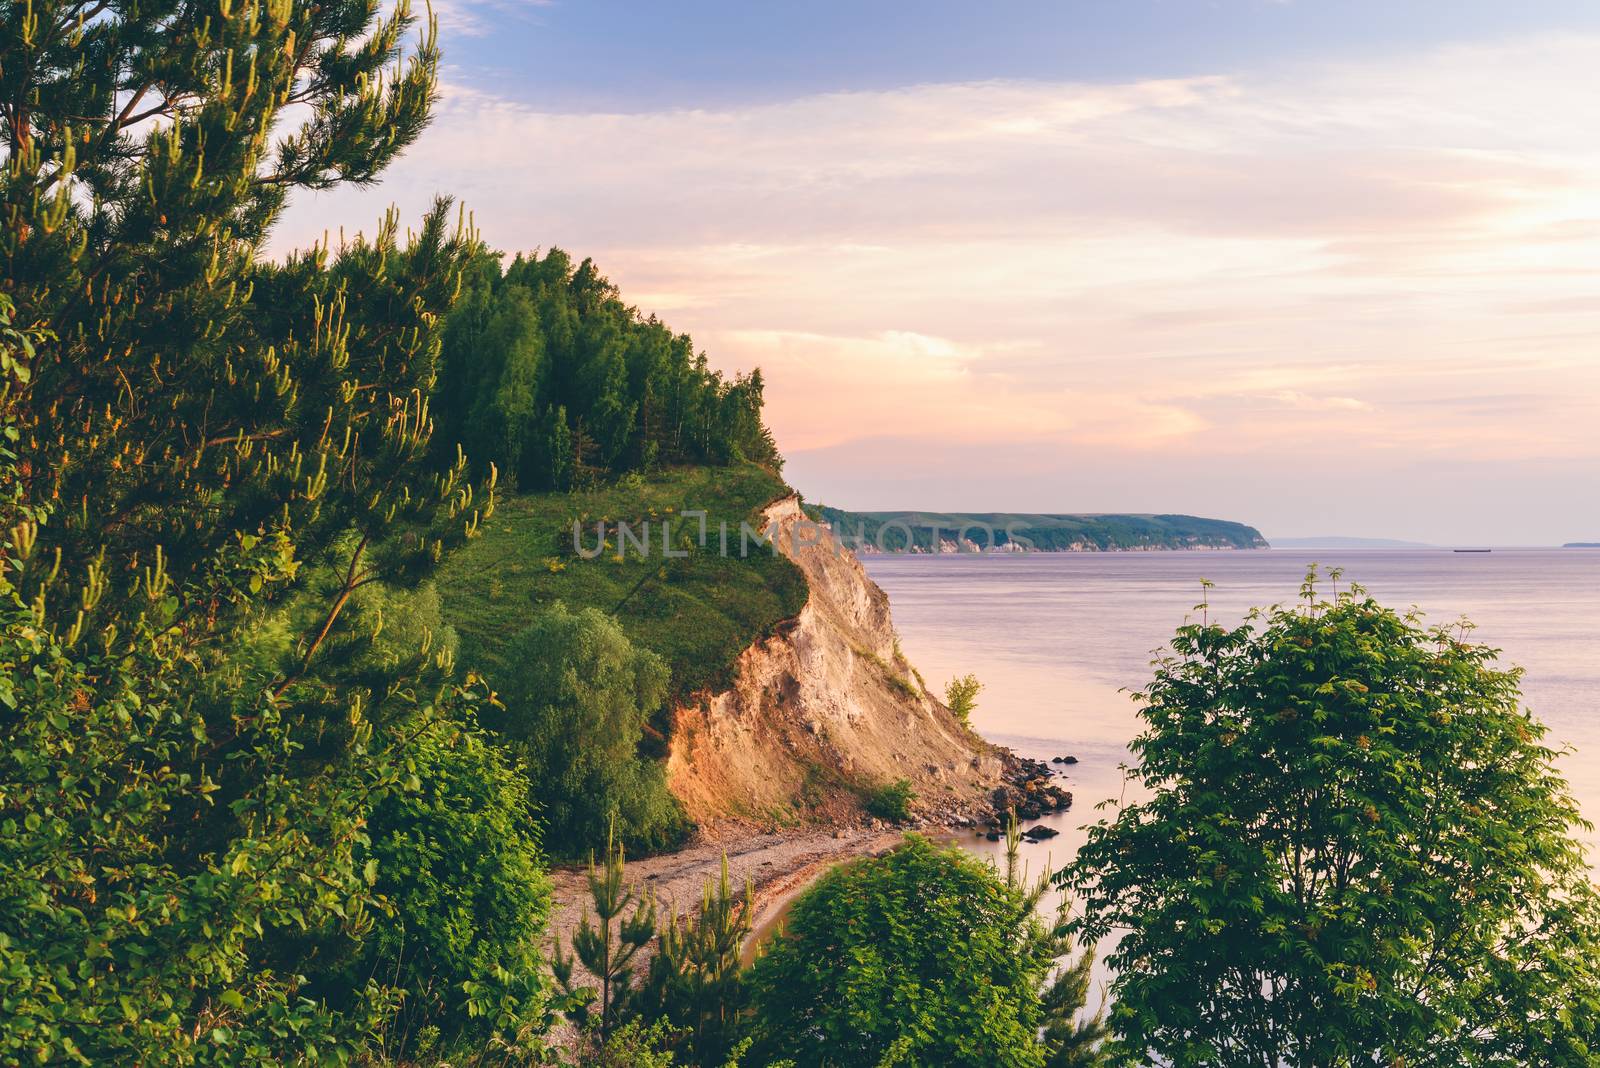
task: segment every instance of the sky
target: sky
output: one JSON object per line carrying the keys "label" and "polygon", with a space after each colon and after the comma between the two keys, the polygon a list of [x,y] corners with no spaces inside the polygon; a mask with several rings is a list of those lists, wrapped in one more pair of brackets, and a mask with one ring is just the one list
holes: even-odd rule
{"label": "sky", "polygon": [[1046,2],[923,0],[439,0],[445,66],[437,117],[420,142],[373,187],[300,194],[274,236],[274,253],[375,223],[390,204],[417,219],[438,192],[458,197],[492,246],[510,251],[557,246],[593,259],[638,307],[693,335],[717,368],[761,368],[787,479],[809,499],[852,509],[1181,512],[1248,522],[1270,536],[1362,535],[1452,544],[1536,545],[1600,540],[1600,84],[1600,3],[1495,0],[1057,0]]}

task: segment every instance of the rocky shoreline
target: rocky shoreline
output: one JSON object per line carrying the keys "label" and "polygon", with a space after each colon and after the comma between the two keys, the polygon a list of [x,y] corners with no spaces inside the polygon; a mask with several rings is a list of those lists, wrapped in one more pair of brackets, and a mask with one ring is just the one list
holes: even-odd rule
{"label": "rocky shoreline", "polygon": [[[791,890],[795,875],[813,874],[843,860],[892,848],[903,832],[971,829],[999,841],[1013,815],[1022,824],[1071,809],[1074,795],[1061,785],[1049,762],[1022,757],[998,745],[991,750],[1001,763],[1000,782],[983,801],[975,804],[914,804],[915,817],[902,823],[867,817],[829,829],[810,826],[789,828],[753,827],[733,819],[704,827],[680,850],[627,862],[628,875],[668,907],[694,908],[706,879],[715,877],[726,854],[735,881],[750,881],[757,893],[759,919],[767,886]],[[556,917],[552,927],[559,933],[569,933],[562,914],[581,904],[585,891],[582,867],[576,865],[555,870]],[[1048,827],[1024,828],[1024,836],[1037,840],[1054,836],[1058,832]],[[1074,757],[1057,757],[1055,764],[1077,763]]]}
{"label": "rocky shoreline", "polygon": [[[1012,817],[1023,825],[1052,814],[1069,811],[1073,803],[1073,794],[1060,785],[1051,764],[1066,765],[1078,763],[1075,757],[1058,757],[1049,762],[1022,757],[1007,749],[996,748],[1003,761],[1002,782],[992,790],[986,808],[974,815],[947,821],[951,827],[975,827],[991,841],[1001,840]],[[1055,829],[1043,826],[1024,828],[1023,836],[1037,841],[1052,837],[1059,833]]]}

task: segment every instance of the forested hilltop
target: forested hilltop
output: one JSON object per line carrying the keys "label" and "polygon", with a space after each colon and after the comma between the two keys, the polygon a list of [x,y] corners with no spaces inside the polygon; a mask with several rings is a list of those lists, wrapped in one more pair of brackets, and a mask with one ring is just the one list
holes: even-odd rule
{"label": "forested hilltop", "polygon": [[497,695],[478,717],[522,762],[543,818],[547,851],[560,858],[585,857],[611,829],[632,849],[665,849],[680,842],[690,827],[664,779],[663,761],[672,742],[675,705],[729,686],[737,655],[798,614],[806,601],[806,579],[788,559],[767,547],[724,554],[700,537],[699,512],[710,531],[763,527],[762,509],[792,492],[780,478],[781,458],[762,419],[763,385],[759,370],[727,377],[711,368],[690,337],[631,307],[589,259],[576,263],[561,249],[510,257],[480,247],[463,269],[462,293],[441,329],[433,454],[441,466],[461,455],[476,478],[498,474],[499,503],[463,550],[444,561],[437,583],[438,625]]}
{"label": "forested hilltop", "polygon": [[503,485],[526,491],[584,489],[620,474],[686,464],[724,464],[746,460],[778,470],[782,460],[761,418],[763,383],[759,369],[729,378],[710,368],[689,337],[624,303],[618,291],[588,259],[577,264],[561,249],[506,258],[484,249],[463,269],[463,292],[444,328],[438,381],[433,398],[436,454],[448,461],[459,446],[479,478],[495,467]]}
{"label": "forested hilltop", "polygon": [[1122,551],[1267,548],[1268,543],[1255,528],[1236,522],[1172,514],[1074,514],[902,512],[884,511],[856,512],[819,505],[807,507],[817,520],[828,523],[839,537],[858,552],[927,552],[977,548],[1011,551]]}

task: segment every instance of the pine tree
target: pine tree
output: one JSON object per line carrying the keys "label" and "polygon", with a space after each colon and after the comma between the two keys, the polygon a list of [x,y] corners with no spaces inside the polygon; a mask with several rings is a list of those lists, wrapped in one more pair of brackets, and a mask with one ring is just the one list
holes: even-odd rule
{"label": "pine tree", "polygon": [[717,883],[706,882],[698,915],[687,918],[674,913],[660,931],[657,953],[651,960],[649,980],[644,990],[646,1004],[683,1032],[688,1064],[720,1064],[735,1050],[745,1028],[749,994],[741,953],[744,941],[751,931],[754,910],[752,887],[747,883],[741,896],[732,890],[725,854]]}
{"label": "pine tree", "polygon": [[[1092,946],[1065,964],[1076,945],[1070,929],[1068,900],[1062,897],[1052,923],[1035,926],[1026,952],[1052,965],[1039,999],[1043,1019],[1042,1040],[1047,1068],[1105,1068],[1111,1063],[1104,1045],[1109,1035],[1103,1010],[1083,1020],[1095,954]],[[1029,916],[1035,914],[1053,882],[1049,870],[1030,883],[1019,862],[1021,835],[1014,811],[1009,813],[1006,831],[1006,884],[1021,892],[1021,906]]]}
{"label": "pine tree", "polygon": [[[592,923],[587,907],[571,943],[577,960],[599,983],[599,989],[574,985],[574,955],[563,955],[558,939],[552,957],[552,973],[574,1004],[570,1014],[577,1023],[595,1029],[601,1042],[630,1018],[636,994],[634,961],[641,949],[656,936],[656,911],[654,901],[626,882],[623,845],[616,840],[614,821],[607,835],[605,867],[597,869],[591,856],[587,883],[596,923]],[[598,1017],[594,1016],[590,1005],[598,999]]]}
{"label": "pine tree", "polygon": [[[17,458],[8,468],[7,572],[1,585],[8,673],[28,683],[27,699],[0,712],[0,915],[8,966],[0,969],[0,1048],[39,1058],[103,1063],[318,1058],[360,1043],[363,1005],[338,1013],[306,995],[295,933],[338,927],[357,937],[375,922],[363,823],[374,800],[412,779],[405,750],[454,700],[447,659],[427,642],[385,671],[356,670],[354,652],[376,641],[375,623],[347,610],[366,586],[412,584],[487,513],[493,497],[466,484],[460,458],[440,466],[427,458],[438,327],[479,244],[439,206],[406,242],[392,216],[371,236],[264,265],[257,255],[292,190],[370,181],[423,129],[434,94],[437,53],[431,26],[408,54],[400,41],[415,21],[405,2],[381,16],[374,0],[32,0],[0,3],[0,122],[7,166],[0,173],[0,257],[18,331],[32,343],[9,354],[3,406]],[[308,575],[337,575],[283,655],[268,662],[240,657],[280,604],[309,597]]]}

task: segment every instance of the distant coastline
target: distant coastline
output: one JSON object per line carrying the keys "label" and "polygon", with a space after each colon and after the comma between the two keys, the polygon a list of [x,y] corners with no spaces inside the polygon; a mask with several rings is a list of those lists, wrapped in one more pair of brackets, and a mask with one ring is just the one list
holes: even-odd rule
{"label": "distant coastline", "polygon": [[1581,548],[1585,549],[1596,548],[1600,548],[1600,542],[1570,542],[1564,544],[1562,548]]}
{"label": "distant coastline", "polygon": [[858,553],[900,552],[929,554],[980,551],[1015,552],[1111,552],[1200,551],[1263,549],[1271,546],[1255,527],[1232,521],[1173,514],[944,513],[921,511],[881,511],[857,512],[820,505],[806,505],[810,517],[827,524],[844,543]]}

